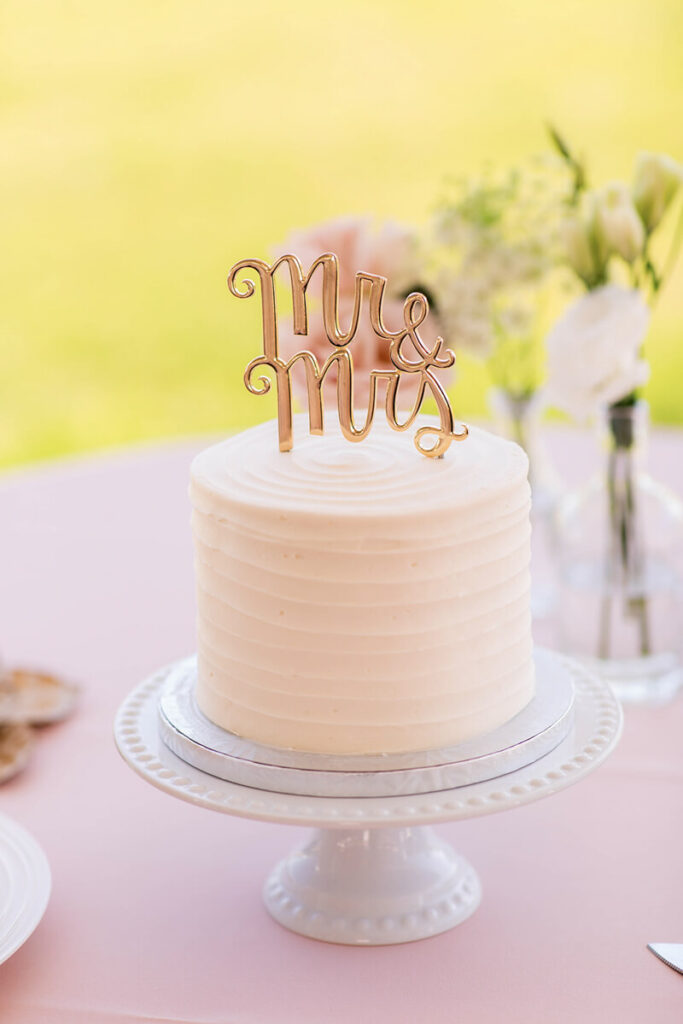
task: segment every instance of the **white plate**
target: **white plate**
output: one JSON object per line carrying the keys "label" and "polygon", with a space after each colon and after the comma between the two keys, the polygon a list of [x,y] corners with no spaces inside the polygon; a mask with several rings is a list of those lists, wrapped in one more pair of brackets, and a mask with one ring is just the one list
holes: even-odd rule
{"label": "white plate", "polygon": [[51,884],[50,870],[45,854],[32,836],[10,818],[0,814],[0,964],[6,960],[17,951],[33,932],[42,918],[49,899]]}

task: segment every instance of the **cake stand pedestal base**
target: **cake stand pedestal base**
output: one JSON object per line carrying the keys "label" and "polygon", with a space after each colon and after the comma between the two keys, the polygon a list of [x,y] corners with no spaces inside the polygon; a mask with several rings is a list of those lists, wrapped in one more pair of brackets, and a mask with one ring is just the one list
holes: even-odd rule
{"label": "cake stand pedestal base", "polygon": [[318,830],[307,845],[278,864],[267,880],[264,889],[264,901],[269,912],[282,926],[311,938],[336,943],[359,945],[376,945],[409,942],[440,933],[460,923],[473,913],[481,900],[481,888],[477,874],[467,861],[427,826],[378,829]]}

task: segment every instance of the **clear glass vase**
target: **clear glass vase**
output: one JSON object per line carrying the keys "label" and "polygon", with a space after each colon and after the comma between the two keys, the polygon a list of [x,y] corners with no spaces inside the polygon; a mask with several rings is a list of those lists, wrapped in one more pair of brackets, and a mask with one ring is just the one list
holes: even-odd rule
{"label": "clear glass vase", "polygon": [[529,458],[529,478],[536,507],[544,509],[554,506],[561,490],[560,480],[544,443],[540,428],[542,405],[541,397],[538,392],[522,395],[515,395],[500,389],[494,389],[490,392],[489,400],[497,432],[511,440],[515,441],[526,451]]}
{"label": "clear glass vase", "polygon": [[681,662],[683,634],[683,506],[674,494],[651,478],[643,469],[648,426],[647,403],[638,400],[630,404],[614,405],[608,408],[602,428],[606,456],[601,472],[583,488],[566,494],[556,508],[559,565],[558,610],[558,636],[561,649],[584,660],[609,681],[622,700],[633,703],[662,703],[673,697],[683,681]]}
{"label": "clear glass vase", "polygon": [[560,480],[544,443],[540,428],[542,406],[540,394],[515,395],[500,389],[493,389],[488,397],[497,433],[519,444],[527,453],[529,460],[529,478],[532,494],[532,507],[531,514],[533,539],[531,573],[532,577],[531,600],[532,617],[537,621],[548,619],[554,612],[556,600],[556,581],[554,569],[553,549],[554,517],[555,507],[561,493]]}

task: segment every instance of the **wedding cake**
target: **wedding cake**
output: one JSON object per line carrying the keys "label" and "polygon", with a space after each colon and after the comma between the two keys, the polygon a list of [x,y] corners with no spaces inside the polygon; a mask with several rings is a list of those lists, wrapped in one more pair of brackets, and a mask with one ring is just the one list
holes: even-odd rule
{"label": "wedding cake", "polygon": [[196,698],[202,713],[225,730],[269,746],[322,753],[377,754],[445,747],[490,731],[512,718],[530,701],[534,691],[529,595],[530,497],[525,453],[516,445],[473,427],[465,443],[453,446],[443,459],[424,459],[406,437],[378,420],[362,445],[349,444],[330,420],[324,437],[307,434],[308,417],[295,417],[293,451],[278,452],[276,421],[261,424],[205,450],[193,462],[191,480],[198,608],[198,668]]}

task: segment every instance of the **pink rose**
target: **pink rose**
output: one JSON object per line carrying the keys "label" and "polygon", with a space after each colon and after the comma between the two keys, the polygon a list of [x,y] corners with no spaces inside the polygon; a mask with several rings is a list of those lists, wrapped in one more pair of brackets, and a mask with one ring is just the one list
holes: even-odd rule
{"label": "pink rose", "polygon": [[[391,221],[376,224],[368,217],[342,217],[307,229],[293,232],[279,249],[278,254],[292,253],[298,257],[305,273],[321,254],[332,251],[339,259],[339,320],[343,331],[349,328],[354,307],[355,277],[358,272],[372,273],[388,279],[383,304],[384,323],[394,332],[402,327],[404,296],[418,286],[421,276],[416,235],[413,230]],[[389,358],[389,343],[375,334],[371,327],[366,292],[356,335],[350,346],[354,368],[354,406],[360,410],[367,409],[371,370],[394,370]],[[320,309],[322,272],[317,271],[307,292],[309,320],[308,336],[294,336],[291,322],[281,322],[279,344],[281,357],[288,359],[301,350],[311,350],[321,366],[334,350],[325,333]],[[399,385],[396,402],[403,410],[412,408],[417,394],[419,375],[405,373]],[[440,333],[440,324],[432,311],[418,331],[424,343],[432,347]],[[336,407],[337,367],[334,363],[325,379],[323,390],[325,406]],[[304,365],[299,363],[292,372],[293,390],[305,407],[307,399]],[[445,386],[452,376],[452,370],[439,370],[440,381]],[[378,407],[384,403],[384,386],[378,386]],[[410,347],[407,343],[404,353],[411,359]]]}
{"label": "pink rose", "polygon": [[413,286],[418,278],[415,235],[413,231],[390,220],[375,227],[370,218],[356,217],[343,217],[303,230],[293,232],[278,249],[278,254],[292,253],[298,257],[306,274],[317,257],[330,251],[339,258],[340,295],[354,295],[355,274],[362,271],[388,278],[387,293],[396,295]]}
{"label": "pink rose", "polygon": [[[354,368],[354,407],[362,411],[367,409],[371,370],[395,370],[389,358],[390,343],[377,336],[371,327],[368,308],[366,301],[362,307],[356,336],[349,346]],[[298,336],[293,333],[291,320],[282,323],[279,338],[279,350],[282,358],[289,359],[297,352],[307,349],[315,355],[321,367],[335,349],[325,334],[321,309],[309,311],[308,336]],[[416,397],[419,375],[404,373],[398,387],[397,404],[402,410],[411,409]],[[385,297],[383,305],[383,320],[389,330],[398,331],[403,325],[403,299]],[[323,384],[324,405],[328,408],[336,407],[337,364],[332,364]],[[305,408],[307,400],[305,369],[302,363],[295,366],[292,372],[293,391]],[[431,348],[440,332],[437,318],[431,313],[419,330],[420,339]],[[352,296],[342,296],[339,305],[339,322],[343,331],[350,326],[354,305]],[[437,371],[441,384],[446,387],[452,376],[452,368]],[[384,400],[384,386],[379,382],[377,407],[382,409]],[[408,359],[415,358],[407,341],[403,353]]]}

